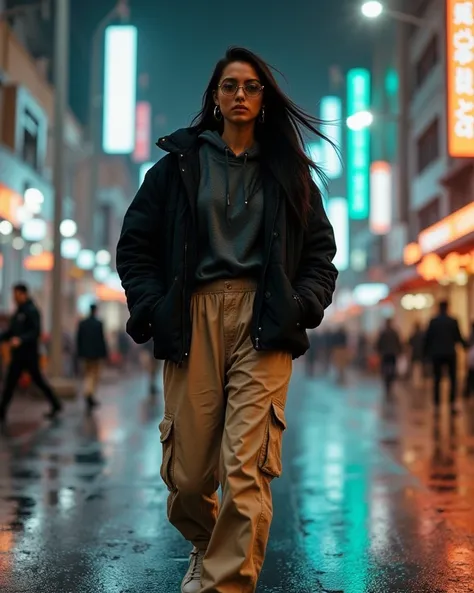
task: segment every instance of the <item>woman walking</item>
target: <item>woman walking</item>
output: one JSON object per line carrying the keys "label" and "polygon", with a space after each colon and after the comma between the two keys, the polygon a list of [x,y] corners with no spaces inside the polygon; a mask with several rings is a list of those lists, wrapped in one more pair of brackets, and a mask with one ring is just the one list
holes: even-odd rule
{"label": "woman walking", "polygon": [[[332,263],[335,252],[334,236],[322,205],[321,195],[311,178],[311,170],[319,171],[304,153],[300,127],[319,135],[316,120],[306,115],[282,93],[268,65],[251,51],[232,47],[216,66],[204,96],[203,107],[192,126],[160,139],[158,145],[169,153],[149,171],[127,213],[117,251],[117,268],[127,295],[130,315],[126,331],[140,344],[153,337],[155,357],[165,360],[164,377],[165,414],[160,426],[163,455],[161,474],[170,492],[168,502],[168,519],[193,546],[189,568],[181,586],[182,593],[254,593],[263,563],[272,515],[271,480],[280,475],[282,434],[286,426],[284,411],[293,358],[303,355],[309,346],[306,329],[318,327],[332,299],[337,273]],[[221,502],[216,495],[219,485],[223,489]]]}

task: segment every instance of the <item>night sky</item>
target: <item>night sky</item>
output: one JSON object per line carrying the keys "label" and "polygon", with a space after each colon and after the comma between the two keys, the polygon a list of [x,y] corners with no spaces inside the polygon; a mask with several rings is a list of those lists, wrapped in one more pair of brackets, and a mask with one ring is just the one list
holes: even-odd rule
{"label": "night sky", "polygon": [[[331,87],[330,66],[339,66],[342,72],[353,66],[371,66],[372,27],[358,14],[359,0],[255,0],[251,2],[225,2],[214,0],[182,0],[178,1],[130,0],[131,22],[139,27],[139,72],[147,72],[151,81],[146,96],[152,102],[155,118],[155,128],[153,133],[157,136],[188,124],[200,107],[202,95],[215,64],[229,45],[243,45],[260,54],[284,74],[283,88],[290,96],[310,113],[317,115],[319,99],[330,91],[338,91],[337,87]],[[71,40],[71,91],[70,102],[74,111],[83,122],[87,117],[88,84],[91,38],[94,27],[115,4],[114,0],[71,0],[72,21]]]}

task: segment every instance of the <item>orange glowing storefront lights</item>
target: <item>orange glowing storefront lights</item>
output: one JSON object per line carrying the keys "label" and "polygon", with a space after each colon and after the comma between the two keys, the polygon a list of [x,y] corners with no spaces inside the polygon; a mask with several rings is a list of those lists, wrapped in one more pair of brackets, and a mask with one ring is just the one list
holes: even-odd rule
{"label": "orange glowing storefront lights", "polygon": [[122,290],[118,290],[108,286],[104,284],[99,284],[96,288],[96,298],[100,301],[117,302],[126,303],[126,299],[125,294]]}
{"label": "orange glowing storefront lights", "polygon": [[474,274],[474,251],[466,254],[460,254],[456,252],[449,253],[444,259],[436,254],[429,254],[423,257],[420,263],[417,267],[417,271],[424,280],[429,281],[455,280],[460,273],[466,273],[470,275]]}
{"label": "orange glowing storefront lights", "polygon": [[418,242],[423,253],[426,254],[438,249],[469,234],[474,232],[474,202],[450,215],[421,232],[418,238]]}
{"label": "orange glowing storefront lights", "polygon": [[474,157],[474,6],[472,0],[446,0],[447,70],[447,110],[448,132],[448,150],[451,157]]}
{"label": "orange glowing storefront lights", "polygon": [[47,272],[53,269],[54,258],[52,252],[46,251],[38,255],[33,255],[26,257],[23,264],[25,269],[31,271],[38,271]]}
{"label": "orange glowing storefront lights", "polygon": [[403,253],[403,261],[406,266],[411,266],[417,263],[421,258],[422,254],[421,249],[418,243],[410,243],[405,246]]}
{"label": "orange glowing storefront lights", "polygon": [[21,225],[18,215],[19,209],[23,202],[22,198],[19,194],[2,184],[0,184],[0,217],[7,220],[17,227]]}

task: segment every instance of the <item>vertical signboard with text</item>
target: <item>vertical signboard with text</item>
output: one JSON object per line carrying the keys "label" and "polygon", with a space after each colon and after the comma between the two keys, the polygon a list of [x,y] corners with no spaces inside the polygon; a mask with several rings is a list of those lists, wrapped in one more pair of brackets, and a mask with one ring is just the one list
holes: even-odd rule
{"label": "vertical signboard with text", "polygon": [[[356,130],[348,129],[347,134],[347,192],[350,218],[354,220],[364,220],[368,218],[369,212],[370,151],[370,131],[368,127]],[[347,116],[349,117],[358,113],[370,110],[371,90],[371,80],[369,70],[358,68],[350,70],[347,76]]]}
{"label": "vertical signboard with text", "polygon": [[474,157],[474,2],[470,0],[446,0],[447,66],[447,115],[448,137],[448,150],[450,157]]}
{"label": "vertical signboard with text", "polygon": [[139,101],[136,106],[136,120],[135,143],[135,147],[133,157],[134,162],[139,164],[148,161],[150,157],[151,129],[152,124],[151,119],[151,104],[146,101]]}
{"label": "vertical signboard with text", "polygon": [[369,226],[373,234],[378,235],[385,235],[390,232],[392,223],[392,210],[393,206],[392,191],[393,187],[392,182],[392,169],[390,163],[383,161],[376,161],[372,163],[370,171],[370,211]]}

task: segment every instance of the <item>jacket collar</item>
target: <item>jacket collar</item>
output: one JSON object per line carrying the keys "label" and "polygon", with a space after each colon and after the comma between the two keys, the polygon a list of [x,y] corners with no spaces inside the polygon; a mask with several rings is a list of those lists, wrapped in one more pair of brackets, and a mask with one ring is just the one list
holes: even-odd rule
{"label": "jacket collar", "polygon": [[197,127],[191,127],[187,128],[183,128],[176,131],[170,135],[161,137],[156,143],[158,147],[167,152],[172,153],[186,152],[196,147],[199,142],[199,133]]}

